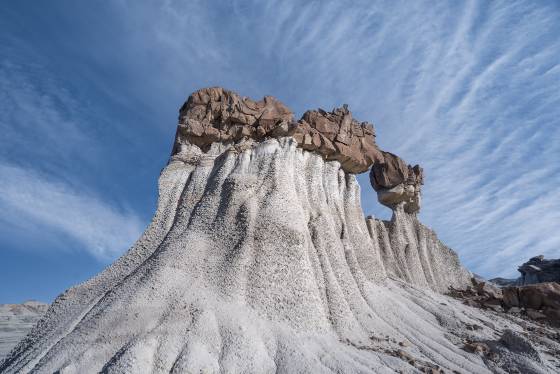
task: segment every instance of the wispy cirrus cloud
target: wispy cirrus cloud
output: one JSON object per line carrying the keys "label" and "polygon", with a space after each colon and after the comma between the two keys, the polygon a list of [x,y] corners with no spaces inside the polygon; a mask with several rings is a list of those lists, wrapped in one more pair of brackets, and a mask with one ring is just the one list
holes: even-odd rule
{"label": "wispy cirrus cloud", "polygon": [[[154,57],[174,56],[164,61],[160,74],[173,92],[183,92],[210,84],[225,85],[248,95],[274,94],[299,111],[319,106],[328,108],[348,102],[358,118],[376,123],[380,146],[403,156],[409,162],[422,164],[427,172],[422,219],[436,229],[442,239],[456,249],[469,268],[486,276],[515,276],[517,265],[538,254],[560,257],[560,235],[557,229],[560,219],[560,67],[560,26],[557,21],[560,10],[554,3],[536,2],[481,1],[436,3],[432,2],[271,2],[235,1],[226,6],[213,3],[168,1],[139,8],[123,1],[121,10],[131,12],[130,24],[142,25],[142,29],[133,27],[131,49],[146,43],[154,47]],[[378,205],[366,177],[361,176],[364,208],[367,212],[387,216],[386,210]],[[185,76],[185,81],[172,83],[170,76]]]}
{"label": "wispy cirrus cloud", "polygon": [[[318,107],[329,109],[347,102],[357,118],[375,122],[379,145],[413,163],[420,163],[427,173],[421,219],[436,230],[443,241],[456,249],[469,269],[486,276],[516,276],[516,266],[538,253],[560,258],[560,235],[557,229],[560,219],[560,62],[560,10],[555,2],[505,1],[434,2],[430,1],[326,1],[322,2],[190,1],[133,2],[125,0],[106,4],[104,9],[81,9],[69,2],[55,15],[64,19],[71,28],[60,32],[73,42],[64,43],[68,56],[88,61],[88,75],[72,58],[60,62],[76,71],[77,86],[93,82],[113,104],[138,113],[152,112],[159,116],[153,124],[163,129],[170,142],[173,135],[175,111],[190,92],[203,86],[222,85],[249,96],[274,95],[299,112]],[[95,126],[78,127],[77,147],[68,147],[52,131],[57,123],[70,134],[83,119],[83,101],[72,105],[72,98],[58,83],[37,89],[36,77],[11,65],[12,73],[0,75],[11,86],[0,95],[3,113],[8,113],[16,92],[27,106],[18,105],[7,125],[12,138],[22,140],[19,150],[41,143],[41,137],[28,136],[21,128],[38,126],[50,144],[61,144],[63,157],[81,157],[85,147],[102,159],[98,150],[112,136],[80,136],[86,131],[95,131]],[[379,205],[365,175],[361,177],[365,213],[386,217],[388,211]],[[137,135],[133,142],[144,151],[154,140],[154,132],[143,136],[138,130],[146,127],[123,121],[122,131]],[[133,165],[141,153],[156,157],[150,152],[137,152],[128,164]],[[3,157],[13,163],[21,161],[4,151]],[[115,141],[115,154],[128,149]],[[87,96],[95,106],[105,104],[95,97]],[[60,96],[64,110],[54,104]]]}
{"label": "wispy cirrus cloud", "polygon": [[55,232],[68,236],[77,242],[80,250],[84,249],[100,260],[105,261],[113,259],[129,247],[141,234],[143,227],[142,221],[132,212],[120,209],[81,189],[63,183],[59,180],[52,180],[36,172],[12,165],[0,164],[0,210],[4,213],[0,219],[4,226],[16,227],[20,230],[28,229],[29,235],[34,235],[40,241],[40,231]]}
{"label": "wispy cirrus cloud", "polygon": [[[419,161],[426,168],[425,205],[423,216],[458,252],[471,269],[484,275],[516,276],[516,267],[533,255],[543,254],[548,257],[560,257],[560,237],[558,233],[560,197],[560,109],[560,71],[557,58],[560,54],[559,29],[555,21],[560,9],[540,6],[533,3],[473,3],[472,7],[463,13],[456,35],[450,39],[436,38],[434,42],[448,44],[447,52],[434,58],[415,60],[422,74],[409,79],[408,102],[413,103],[407,107],[393,137],[405,133],[404,141],[391,141],[396,150],[410,160]],[[416,122],[413,132],[405,128]]]}
{"label": "wispy cirrus cloud", "polygon": [[[99,181],[101,172],[95,166],[104,162],[103,150],[107,148],[108,141],[103,142],[102,124],[105,120],[101,111],[94,113],[86,102],[75,94],[65,81],[49,70],[49,61],[24,40],[3,34],[0,51],[0,130],[3,135],[0,139],[0,221],[2,225],[2,245],[12,249],[22,242],[33,247],[27,250],[41,250],[59,254],[70,247],[77,252],[89,253],[102,263],[113,260],[130,246],[139,236],[144,223],[137,213],[131,209],[122,209],[117,201],[99,192],[101,183],[91,184],[92,179]],[[122,141],[122,132],[114,127],[112,137]]]}

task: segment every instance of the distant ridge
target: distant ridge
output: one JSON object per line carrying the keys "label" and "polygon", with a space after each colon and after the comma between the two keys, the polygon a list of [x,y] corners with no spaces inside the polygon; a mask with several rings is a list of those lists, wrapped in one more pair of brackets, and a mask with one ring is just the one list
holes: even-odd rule
{"label": "distant ridge", "polygon": [[46,312],[48,305],[34,300],[30,300],[20,304],[0,304],[0,363],[9,352],[31,329],[42,315]]}

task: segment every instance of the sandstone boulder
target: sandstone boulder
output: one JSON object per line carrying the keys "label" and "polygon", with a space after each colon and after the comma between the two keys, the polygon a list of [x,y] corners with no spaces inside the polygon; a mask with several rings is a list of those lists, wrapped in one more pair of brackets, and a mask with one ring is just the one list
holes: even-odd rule
{"label": "sandstone boulder", "polygon": [[370,180],[373,187],[376,191],[380,190],[393,188],[404,183],[408,178],[408,173],[409,169],[407,164],[399,157],[389,152],[382,152],[383,159],[373,165],[370,174]]}
{"label": "sandstone boulder", "polygon": [[[541,283],[522,286],[513,286],[502,288],[503,297],[503,301],[504,308],[509,309],[518,307],[527,309],[527,314],[534,319],[538,315],[542,317],[545,316],[552,322],[560,322],[560,284],[552,281],[547,283]],[[538,312],[540,310],[543,312]]]}
{"label": "sandstone boulder", "polygon": [[365,122],[359,122],[353,118],[346,104],[340,108],[335,108],[330,113],[320,109],[307,111],[297,123],[297,127],[294,131],[294,137],[303,148],[320,153],[328,160],[338,160],[346,171],[353,173],[359,173],[367,171],[374,162],[381,160],[382,154],[375,142],[375,132],[372,124]]}
{"label": "sandstone boulder", "polygon": [[546,283],[542,283],[518,287],[518,292],[520,305],[521,305],[527,308],[538,309],[549,308],[560,309],[560,284],[553,282]]}
{"label": "sandstone boulder", "polygon": [[370,181],[378,196],[378,201],[382,204],[389,207],[394,210],[399,205],[404,205],[404,210],[408,213],[415,213],[420,210],[421,202],[421,186],[423,183],[423,169],[418,165],[412,166],[407,164],[399,157],[391,153],[381,151],[382,158],[374,163],[370,172]]}
{"label": "sandstone boulder", "polygon": [[177,146],[186,142],[196,145],[205,150],[211,143],[218,142],[237,141],[245,137],[256,138],[263,137],[273,133],[277,136],[287,135],[290,123],[293,122],[293,114],[283,103],[268,95],[260,101],[255,101],[219,87],[201,89],[192,94],[187,100],[180,110],[178,130],[176,140],[175,152],[178,150]]}
{"label": "sandstone boulder", "polygon": [[350,173],[361,173],[367,171],[373,163],[381,161],[382,155],[375,142],[375,132],[372,124],[355,120],[346,105],[328,112],[321,109],[307,111],[299,121],[294,121],[292,111],[274,97],[266,96],[262,101],[255,101],[219,87],[201,89],[192,94],[180,110],[179,123],[173,153],[180,153],[183,145],[193,144],[205,151],[215,142],[237,142],[248,139],[258,140],[270,137],[292,136],[301,148],[320,154],[327,160],[336,160],[340,162],[343,169]]}

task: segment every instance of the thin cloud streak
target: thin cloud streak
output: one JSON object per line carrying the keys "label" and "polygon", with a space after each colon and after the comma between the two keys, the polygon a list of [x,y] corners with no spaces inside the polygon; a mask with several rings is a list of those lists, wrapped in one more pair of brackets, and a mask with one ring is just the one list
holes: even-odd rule
{"label": "thin cloud streak", "polygon": [[[455,249],[469,269],[485,276],[516,276],[516,266],[537,254],[560,258],[559,214],[560,210],[560,57],[560,9],[552,2],[471,1],[467,2],[395,1],[258,2],[167,1],[142,3],[125,0],[108,4],[119,25],[107,25],[123,32],[114,33],[119,59],[107,53],[113,44],[100,37],[99,44],[107,46],[97,58],[115,71],[130,78],[121,100],[167,111],[172,101],[177,108],[190,92],[204,86],[221,85],[256,98],[270,93],[297,111],[320,107],[327,109],[347,103],[358,119],[375,122],[379,146],[425,168],[424,205],[420,219],[435,229],[444,242]],[[365,175],[360,177],[365,213],[385,217],[389,212],[378,204]],[[34,107],[41,109],[35,123],[41,124],[43,108],[49,121],[72,125],[68,119],[82,116],[54,117],[46,100]],[[160,125],[172,134],[175,124],[162,121]],[[12,91],[27,97],[16,81]],[[112,86],[100,76],[99,85]],[[98,36],[96,27],[86,31]],[[59,93],[48,87],[43,91]]]}
{"label": "thin cloud streak", "polygon": [[[288,2],[261,4],[257,2],[235,1],[232,6],[235,22],[225,16],[218,25],[207,3],[195,3],[196,14],[172,1],[161,9],[136,9],[141,18],[149,13],[158,41],[164,40],[174,58],[166,70],[173,71],[185,66],[199,65],[200,59],[207,59],[209,66],[198,66],[198,75],[228,76],[218,58],[237,68],[235,72],[244,83],[231,87],[244,94],[269,93],[292,101],[305,108],[349,103],[358,118],[375,121],[381,146],[402,156],[409,162],[422,164],[427,173],[422,219],[436,230],[442,239],[457,250],[469,269],[486,276],[516,276],[517,265],[538,254],[560,258],[560,234],[557,229],[560,218],[560,121],[560,72],[557,61],[560,51],[559,8],[528,2],[489,2],[445,3],[421,2],[383,3],[359,2],[349,6],[343,2],[310,3]],[[363,185],[363,202],[366,213],[385,214],[368,185]],[[219,54],[193,55],[192,51],[219,51]],[[261,65],[269,69],[268,77],[263,73]],[[222,85],[237,81],[226,78]],[[248,54],[255,63],[247,62]]]}
{"label": "thin cloud streak", "polygon": [[6,213],[5,224],[20,228],[28,227],[31,235],[37,234],[38,228],[57,231],[74,239],[87,251],[100,260],[105,261],[113,259],[129,247],[141,234],[143,227],[142,221],[133,213],[117,209],[99,198],[57,181],[53,181],[33,171],[27,170],[12,165],[0,164],[0,210]]}
{"label": "thin cloud streak", "polygon": [[19,64],[6,59],[0,61],[0,108],[2,112],[0,116],[0,129],[5,136],[0,138],[1,154],[4,158],[24,151],[28,154],[32,154],[38,158],[63,159],[80,157],[79,150],[84,154],[91,153],[93,146],[88,140],[87,129],[82,128],[71,118],[84,118],[79,111],[79,105],[69,92],[52,80],[42,67],[35,64]]}

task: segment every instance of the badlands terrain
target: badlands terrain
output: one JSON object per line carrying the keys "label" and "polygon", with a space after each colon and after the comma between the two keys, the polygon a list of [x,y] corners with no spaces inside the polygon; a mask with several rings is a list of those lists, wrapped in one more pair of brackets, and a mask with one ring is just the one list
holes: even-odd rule
{"label": "badlands terrain", "polygon": [[33,327],[48,308],[47,304],[34,301],[28,301],[21,304],[0,304],[0,362],[5,358],[10,351],[29,331]]}
{"label": "badlands terrain", "polygon": [[[556,292],[555,286],[545,286],[536,303],[528,305],[523,292],[514,287],[509,293],[477,278],[461,265],[455,252],[440,242],[435,233],[418,220],[425,171],[376,146],[374,125],[354,119],[346,105],[328,112],[320,109],[308,111],[297,121],[289,108],[271,96],[257,102],[221,88],[207,88],[193,93],[182,107],[170,161],[160,174],[158,208],[150,225],[130,250],[97,276],[64,292],[56,299],[40,321],[0,364],[1,373],[76,373],[93,372],[116,373],[412,373],[554,373],[560,370],[560,340],[554,321],[556,304],[546,304]],[[394,211],[390,222],[363,216],[356,173],[368,172],[379,202]],[[545,318],[533,318],[527,310],[539,311]]]}

